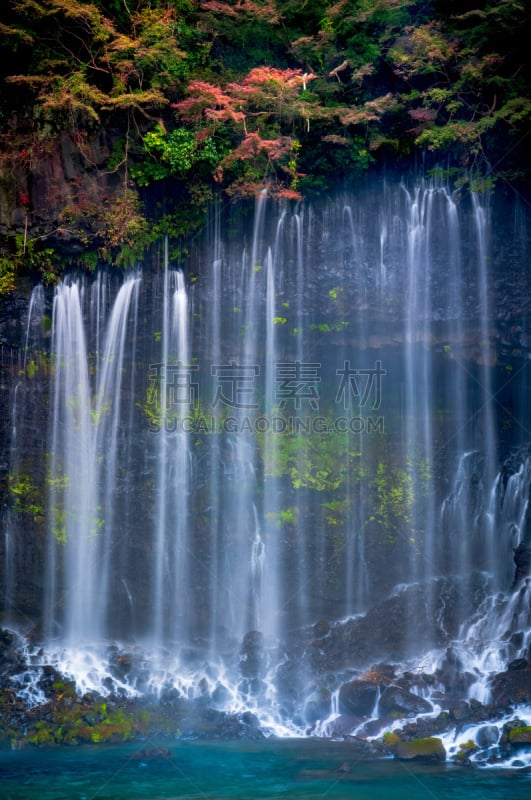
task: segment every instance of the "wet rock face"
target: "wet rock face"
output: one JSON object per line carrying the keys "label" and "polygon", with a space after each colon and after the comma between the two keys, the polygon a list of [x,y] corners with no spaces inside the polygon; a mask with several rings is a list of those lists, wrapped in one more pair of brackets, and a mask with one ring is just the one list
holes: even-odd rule
{"label": "wet rock face", "polygon": [[493,703],[498,706],[514,706],[531,702],[531,665],[523,659],[519,659],[509,665],[507,670],[494,676],[491,685]]}
{"label": "wet rock face", "polygon": [[508,664],[507,671],[515,671],[524,670],[528,668],[528,663],[527,659],[523,658],[517,658],[512,661]]}
{"label": "wet rock face", "polygon": [[264,738],[264,734],[260,727],[259,720],[254,714],[247,712],[240,714],[231,714],[209,708],[196,707],[185,710],[179,722],[179,728],[182,735],[214,740],[219,739],[224,740],[245,739],[258,740]]}
{"label": "wet rock face", "polygon": [[[14,174],[10,168],[0,171],[1,196],[0,211],[0,233],[9,234],[22,231],[28,221],[28,233],[30,237],[46,234],[48,243],[55,245],[65,253],[77,254],[86,249],[81,236],[72,236],[60,226],[61,213],[67,207],[76,210],[76,202],[80,207],[100,208],[103,196],[110,197],[116,190],[118,183],[115,176],[105,169],[113,148],[113,133],[102,129],[96,135],[84,142],[82,150],[70,135],[64,133],[56,139],[52,146],[37,153],[30,174]],[[29,198],[32,211],[28,216],[25,207],[19,206],[20,198],[25,195]]]}
{"label": "wet rock face", "polygon": [[479,729],[476,735],[476,742],[479,748],[485,749],[497,744],[500,734],[498,728],[494,725],[486,725]]}
{"label": "wet rock face", "polygon": [[440,663],[436,673],[436,678],[443,686],[447,694],[454,697],[465,696],[468,689],[476,679],[474,675],[466,671],[463,663],[459,656],[452,647],[449,647]]}
{"label": "wet rock face", "polygon": [[328,689],[324,688],[311,693],[307,699],[304,706],[304,718],[307,723],[311,725],[316,723],[320,720],[326,719],[330,715],[332,707],[331,700],[331,694]]}
{"label": "wet rock face", "polygon": [[[317,639],[313,636],[313,628],[308,631],[307,653],[313,667],[318,672],[351,667],[366,668],[391,655],[395,660],[404,660],[410,656],[413,648],[422,646],[424,636],[432,640],[425,645],[442,646],[457,635],[457,618],[454,612],[459,600],[459,585],[449,580],[441,579],[429,587],[422,585],[412,585],[374,605],[364,616],[350,619],[339,625],[331,626],[325,637]],[[413,606],[416,612],[418,629],[412,634],[410,610]],[[433,611],[429,611],[430,606],[428,594],[432,589],[436,605]]]}
{"label": "wet rock face", "polygon": [[[264,738],[259,719],[250,712],[232,713],[212,708],[208,698],[188,699],[176,690],[168,690],[159,697],[148,694],[142,699],[121,696],[114,686],[114,693],[104,696],[94,692],[79,694],[75,684],[50,665],[32,666],[24,660],[23,649],[25,642],[18,636],[7,630],[0,629],[0,746],[40,746],[118,743],[129,741],[144,741],[151,736],[173,741],[176,736],[188,736],[220,740],[249,739],[254,740]],[[166,757],[166,748],[162,747],[141,751],[143,759]],[[29,686],[33,686],[32,695],[37,704],[28,704]]]}
{"label": "wet rock face", "polygon": [[19,642],[19,636],[8,630],[0,630],[0,674],[4,676],[9,675],[13,670],[17,670],[23,667],[23,663],[17,650]]}
{"label": "wet rock face", "polygon": [[243,676],[247,678],[257,678],[262,675],[265,667],[265,659],[263,635],[257,631],[250,631],[245,635],[240,652],[240,671]]}
{"label": "wet rock face", "polygon": [[514,561],[516,566],[515,573],[515,583],[518,583],[526,578],[531,573],[531,542],[521,542],[514,551]]}
{"label": "wet rock face", "polygon": [[383,691],[379,701],[379,710],[381,715],[385,716],[398,715],[402,715],[426,713],[432,710],[432,705],[426,700],[402,687],[395,684],[387,687]]}
{"label": "wet rock face", "polygon": [[339,712],[362,717],[370,715],[374,709],[378,693],[378,687],[375,683],[365,680],[354,680],[352,682],[342,685],[339,692]]}

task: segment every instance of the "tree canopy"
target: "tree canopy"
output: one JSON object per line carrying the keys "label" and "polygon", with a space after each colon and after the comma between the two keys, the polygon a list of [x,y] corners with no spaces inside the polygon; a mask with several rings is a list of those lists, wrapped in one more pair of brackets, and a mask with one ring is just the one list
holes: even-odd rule
{"label": "tree canopy", "polygon": [[[527,49],[531,10],[523,0],[338,0],[332,4],[324,0],[5,0],[0,11],[0,166],[5,195],[31,228],[39,214],[30,186],[37,162],[67,135],[83,157],[87,143],[105,129],[114,143],[104,171],[117,177],[105,214],[73,190],[67,221],[74,235],[97,246],[100,255],[114,260],[121,244],[147,243],[147,228],[140,200],[143,189],[170,180],[177,186],[177,201],[184,224],[181,232],[171,209],[154,221],[151,236],[167,228],[179,236],[215,190],[233,197],[250,196],[266,185],[271,195],[294,200],[326,189],[340,177],[351,179],[380,159],[406,160],[420,152],[441,163],[460,181],[525,180],[529,175],[528,140],[531,118]],[[27,258],[30,247],[25,234],[21,254]]]}

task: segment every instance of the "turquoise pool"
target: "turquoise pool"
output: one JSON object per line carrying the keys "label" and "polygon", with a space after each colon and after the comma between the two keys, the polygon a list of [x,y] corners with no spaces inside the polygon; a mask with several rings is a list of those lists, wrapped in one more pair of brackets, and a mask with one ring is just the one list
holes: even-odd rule
{"label": "turquoise pool", "polygon": [[0,753],[0,794],[3,800],[175,800],[201,800],[287,798],[310,800],[466,800],[531,800],[531,773],[524,769],[481,769],[451,765],[435,766],[420,766],[389,760],[369,763],[357,761],[347,743],[309,740],[276,740],[259,742],[177,742],[169,748],[169,756],[160,758],[144,757],[138,750],[155,748],[155,743],[125,747],[97,746],[52,750],[28,750]]}

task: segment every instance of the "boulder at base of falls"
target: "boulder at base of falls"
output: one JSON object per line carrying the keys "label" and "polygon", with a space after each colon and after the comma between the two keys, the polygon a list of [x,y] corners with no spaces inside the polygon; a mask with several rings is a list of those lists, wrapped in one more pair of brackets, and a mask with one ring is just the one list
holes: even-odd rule
{"label": "boulder at base of falls", "polygon": [[526,722],[518,718],[516,718],[504,724],[499,742],[500,746],[505,753],[509,753],[515,749],[523,747],[528,748],[531,744],[531,726],[527,725]]}
{"label": "boulder at base of falls", "polygon": [[338,703],[340,712],[356,716],[363,717],[371,715],[375,705],[378,692],[378,686],[372,681],[357,679],[342,685],[339,691]]}
{"label": "boulder at base of falls", "polygon": [[331,709],[331,694],[328,689],[323,688],[313,692],[306,700],[304,708],[304,718],[308,724],[313,724],[320,720],[325,719],[330,715]]}
{"label": "boulder at base of falls", "polygon": [[433,763],[444,762],[446,759],[446,752],[441,739],[434,737],[420,739],[415,739],[407,741],[398,741],[393,749],[396,757],[400,760],[412,760]]}
{"label": "boulder at base of falls", "polygon": [[505,671],[494,676],[491,683],[492,695],[492,700],[495,705],[501,707],[531,703],[531,668],[528,662],[525,668],[512,669],[510,668]]}
{"label": "boulder at base of falls", "polygon": [[478,730],[476,736],[476,743],[480,749],[487,749],[497,744],[500,737],[500,731],[496,725],[485,725]]}
{"label": "boulder at base of falls", "polygon": [[382,693],[379,702],[379,711],[382,716],[388,716],[395,715],[406,716],[409,714],[418,714],[432,712],[432,705],[428,701],[400,686],[393,684],[386,687]]}
{"label": "boulder at base of falls", "polygon": [[474,699],[469,700],[471,701],[461,700],[449,707],[450,714],[457,726],[457,730],[460,731],[470,724],[475,724],[483,722],[489,722],[492,718],[496,716],[496,707],[492,705],[485,705]]}
{"label": "boulder at base of falls", "polygon": [[509,732],[509,742],[511,746],[516,747],[528,747],[531,743],[531,726],[522,726],[524,727],[514,728]]}

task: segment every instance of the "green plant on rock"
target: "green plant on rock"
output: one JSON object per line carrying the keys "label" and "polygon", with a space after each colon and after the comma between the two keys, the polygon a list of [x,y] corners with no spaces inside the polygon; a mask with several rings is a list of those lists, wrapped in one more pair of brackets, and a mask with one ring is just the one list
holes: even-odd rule
{"label": "green plant on rock", "polygon": [[391,731],[386,731],[382,738],[383,743],[388,749],[394,750],[398,744],[401,740],[399,736],[395,732]]}
{"label": "green plant on rock", "polygon": [[30,380],[49,375],[50,371],[50,354],[39,350],[31,350],[26,353],[25,370],[20,370],[20,375],[23,375]]}
{"label": "green plant on rock", "polygon": [[328,525],[334,527],[339,527],[343,526],[351,507],[351,500],[348,496],[347,498],[334,499],[323,503],[322,506],[324,513],[324,518]]}
{"label": "green plant on rock", "polygon": [[212,136],[207,136],[198,140],[191,130],[181,127],[175,128],[167,132],[161,125],[157,125],[152,131],[147,132],[143,138],[143,145],[146,159],[132,167],[131,174],[140,186],[145,186],[152,182],[170,177],[185,178],[191,170],[204,165],[212,174],[221,161],[222,156],[218,150],[218,146]]}
{"label": "green plant on rock", "polygon": [[4,295],[13,292],[16,286],[16,265],[13,259],[2,255],[0,258],[0,295]]}
{"label": "green plant on rock", "polygon": [[393,467],[386,461],[380,460],[377,465],[376,472],[372,480],[373,499],[373,510],[369,521],[375,521],[380,525],[385,535],[389,540],[395,541],[397,528],[411,525],[411,514],[415,498],[413,479],[405,469]]}
{"label": "green plant on rock", "polygon": [[[270,477],[289,476],[294,489],[308,488],[318,491],[334,491],[343,486],[347,478],[356,481],[360,475],[360,454],[354,437],[335,431],[332,418],[319,417],[323,432],[286,432],[275,436],[276,446],[273,452],[264,447],[264,437],[258,437],[263,453],[265,476]],[[304,416],[301,421],[306,424]]]}
{"label": "green plant on rock", "polygon": [[35,722],[34,731],[27,736],[27,740],[29,743],[38,747],[54,745],[60,740],[60,734],[59,737],[53,727],[42,721]]}
{"label": "green plant on rock", "polygon": [[60,278],[60,261],[56,252],[51,248],[43,246],[43,241],[38,237],[31,238],[26,234],[19,233],[5,237],[0,245],[0,296],[12,292],[16,287],[17,275],[31,273],[35,275],[46,285],[54,285]]}
{"label": "green plant on rock", "polygon": [[523,735],[528,735],[531,740],[531,726],[524,725],[519,727],[511,728],[509,731],[509,740],[510,742],[519,737]]}
{"label": "green plant on rock", "polygon": [[265,519],[272,520],[278,529],[284,526],[290,526],[296,524],[299,516],[299,507],[291,507],[289,508],[283,509],[278,512],[268,512]]}
{"label": "green plant on rock", "polygon": [[105,260],[112,260],[115,264],[127,266],[135,264],[143,253],[150,240],[148,222],[143,214],[139,197],[134,190],[127,188],[115,197],[105,199],[99,212],[96,217],[98,225],[98,234],[103,240],[103,244],[99,249],[100,256]]}
{"label": "green plant on rock", "polygon": [[14,502],[14,507],[17,513],[30,515],[34,522],[41,523],[44,519],[44,507],[40,490],[27,473],[21,473],[9,476],[9,492]]}
{"label": "green plant on rock", "polygon": [[464,742],[460,742],[455,758],[457,762],[468,763],[469,761],[470,755],[479,749],[476,743],[472,739]]}

